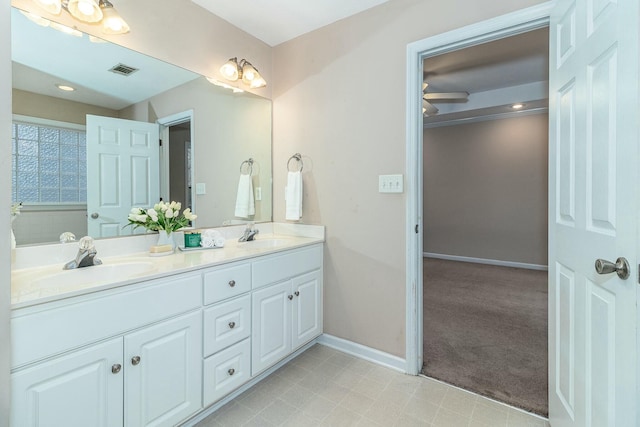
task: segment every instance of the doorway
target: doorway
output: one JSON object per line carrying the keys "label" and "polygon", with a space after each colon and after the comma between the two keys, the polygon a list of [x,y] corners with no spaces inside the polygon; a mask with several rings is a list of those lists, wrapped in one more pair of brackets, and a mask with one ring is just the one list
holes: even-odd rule
{"label": "doorway", "polygon": [[422,144],[423,138],[422,114],[418,113],[422,103],[420,93],[424,77],[422,63],[425,58],[432,57],[468,47],[546,27],[549,25],[550,2],[466,27],[410,44],[408,48],[407,61],[408,65],[407,128],[407,180],[409,191],[407,202],[407,326],[406,371],[410,374],[418,374],[423,365],[422,339],[423,335],[423,253],[424,249],[423,240],[423,148]]}
{"label": "doorway", "polygon": [[548,112],[548,31],[546,27],[427,58],[423,62],[425,94],[429,104],[425,109],[423,141],[424,165],[423,197],[424,275],[423,374],[543,416],[547,416],[547,288]]}
{"label": "doorway", "polygon": [[181,202],[182,209],[190,208],[194,212],[195,210],[193,161],[194,157],[193,148],[193,111],[188,111],[159,119],[161,141],[160,150],[160,200]]}

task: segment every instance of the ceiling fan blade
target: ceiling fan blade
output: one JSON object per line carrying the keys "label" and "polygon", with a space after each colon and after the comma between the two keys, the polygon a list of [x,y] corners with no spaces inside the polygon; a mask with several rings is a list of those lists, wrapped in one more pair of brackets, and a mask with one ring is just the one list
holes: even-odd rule
{"label": "ceiling fan blade", "polygon": [[460,99],[467,99],[469,95],[467,92],[439,92],[441,93],[435,92],[437,93],[425,93],[423,98],[429,100],[439,100]]}
{"label": "ceiling fan blade", "polygon": [[439,110],[425,99],[423,98],[422,104],[423,106],[424,114],[429,115],[435,115]]}

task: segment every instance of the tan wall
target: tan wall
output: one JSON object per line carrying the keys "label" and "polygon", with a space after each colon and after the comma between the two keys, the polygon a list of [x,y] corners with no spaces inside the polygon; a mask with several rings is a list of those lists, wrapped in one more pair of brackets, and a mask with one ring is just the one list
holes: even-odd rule
{"label": "tan wall", "polygon": [[[10,39],[11,33],[9,1],[0,1],[0,152],[6,153],[0,157],[0,198],[0,203],[4,208],[0,210],[0,236],[10,236],[10,211],[6,207],[11,204],[11,158],[9,154],[11,150],[11,68]],[[8,241],[0,239],[0,397],[0,427],[9,427],[10,401],[10,344],[10,313],[10,246]]]}
{"label": "tan wall", "polygon": [[277,195],[282,193],[286,178],[285,162],[292,153],[299,152],[305,156],[304,191],[303,222],[326,225],[324,332],[400,356],[405,355],[405,217],[406,195],[379,194],[377,190],[379,174],[405,173],[405,149],[406,51],[408,43],[539,3],[535,0],[510,2],[487,0],[470,1],[394,0],[377,7],[282,44],[274,48],[274,195],[274,220],[284,220],[284,202]]}
{"label": "tan wall", "polygon": [[544,265],[547,265],[547,243],[548,121],[546,113],[527,116],[428,129],[424,130],[424,252]]}
{"label": "tan wall", "polygon": [[75,124],[86,125],[86,114],[90,114],[111,117],[118,117],[118,111],[91,105],[38,94],[13,88],[12,110],[14,114],[29,116]]}

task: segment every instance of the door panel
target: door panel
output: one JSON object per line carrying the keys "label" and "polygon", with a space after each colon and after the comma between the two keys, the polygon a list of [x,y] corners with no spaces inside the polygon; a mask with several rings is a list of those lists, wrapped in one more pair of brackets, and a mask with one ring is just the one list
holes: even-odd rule
{"label": "door panel", "polygon": [[[550,421],[553,426],[636,426],[636,307],[638,205],[637,182],[638,137],[637,132],[638,104],[638,2],[634,0],[607,1],[582,1],[558,0],[551,15],[550,88],[550,207],[549,264],[550,270],[549,315]],[[601,275],[595,273],[594,262],[599,258],[614,261],[619,257],[627,258],[632,267],[631,277],[624,281],[614,273]]]}
{"label": "door panel", "polygon": [[[159,129],[158,124],[87,115],[87,167],[92,173],[87,175],[87,193],[88,233],[94,237],[108,237],[132,234],[132,228],[123,228],[128,222],[127,217],[131,207],[149,208],[159,201]],[[98,214],[95,218],[91,214]]]}
{"label": "door panel", "polygon": [[252,298],[252,376],[258,373],[289,354],[291,349],[291,329],[292,301],[289,296],[293,298],[291,291],[291,281],[287,281],[253,292]]}
{"label": "door panel", "polygon": [[126,384],[125,393],[125,426],[146,426],[175,425],[196,411],[201,408],[202,348],[202,317],[200,312],[196,312],[152,326],[126,336],[124,344]]}
{"label": "door panel", "polygon": [[314,338],[322,333],[323,325],[322,288],[322,275],[320,271],[315,271],[293,279],[294,301],[293,321],[292,342],[293,349],[297,348]]}
{"label": "door panel", "polygon": [[112,373],[112,366],[116,364],[122,365],[122,339],[118,338],[38,364],[31,368],[24,369],[12,375],[12,404],[11,425],[29,427],[84,427],[88,426],[105,427],[122,426],[123,396],[123,371]]}

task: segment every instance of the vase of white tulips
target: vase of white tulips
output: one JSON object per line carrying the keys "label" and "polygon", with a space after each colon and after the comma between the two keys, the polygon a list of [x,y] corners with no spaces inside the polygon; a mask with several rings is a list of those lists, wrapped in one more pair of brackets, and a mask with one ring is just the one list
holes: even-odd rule
{"label": "vase of white tulips", "polygon": [[159,234],[158,245],[171,244],[174,249],[176,247],[176,243],[172,236],[174,232],[189,225],[189,223],[198,217],[191,212],[190,208],[186,208],[180,213],[182,203],[173,201],[169,202],[161,202],[148,209],[135,207],[131,209],[128,217],[129,225],[134,228],[143,227],[149,231],[158,231]]}

